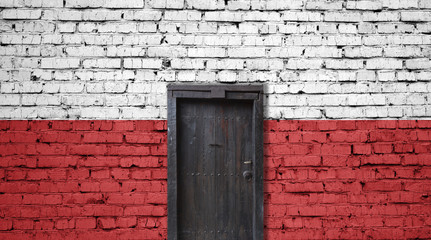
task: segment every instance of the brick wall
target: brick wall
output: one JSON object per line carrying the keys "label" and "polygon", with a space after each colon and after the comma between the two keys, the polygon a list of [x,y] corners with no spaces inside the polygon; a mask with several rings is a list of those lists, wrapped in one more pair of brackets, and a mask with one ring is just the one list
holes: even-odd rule
{"label": "brick wall", "polygon": [[69,239],[165,239],[167,231],[167,198],[166,121],[0,121],[0,239],[60,239],[65,237]]}
{"label": "brick wall", "polygon": [[429,238],[431,234],[431,200],[429,195],[431,191],[431,138],[431,121],[265,121],[265,232],[267,239],[320,239],[324,238],[335,239],[392,239]]}
{"label": "brick wall", "polygon": [[[29,238],[46,239],[72,238],[111,239],[165,239],[167,234],[166,131],[166,121],[57,121],[0,121],[0,238],[15,239]],[[429,238],[431,231],[431,122],[411,120],[395,121],[323,121],[265,120],[265,174],[264,178],[265,204],[265,239],[380,238]]]}
{"label": "brick wall", "polygon": [[166,119],[166,84],[171,82],[224,83],[265,83],[265,117],[273,119],[299,119],[418,118],[431,117],[430,79],[431,75],[430,49],[431,41],[431,5],[429,0],[370,0],[362,1],[340,0],[106,0],[0,0],[0,7],[0,119]]}

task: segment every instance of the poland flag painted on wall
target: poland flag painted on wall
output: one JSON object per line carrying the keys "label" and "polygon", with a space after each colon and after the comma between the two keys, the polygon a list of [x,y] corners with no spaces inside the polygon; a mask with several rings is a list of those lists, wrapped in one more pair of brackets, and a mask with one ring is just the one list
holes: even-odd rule
{"label": "poland flag painted on wall", "polygon": [[145,0],[0,0],[0,239],[167,239],[167,83],[219,84],[259,83],[264,85],[264,239],[388,239],[431,238],[431,120],[431,26],[431,2],[427,0],[375,0],[359,1],[337,0],[259,0],[171,0],[167,1]]}

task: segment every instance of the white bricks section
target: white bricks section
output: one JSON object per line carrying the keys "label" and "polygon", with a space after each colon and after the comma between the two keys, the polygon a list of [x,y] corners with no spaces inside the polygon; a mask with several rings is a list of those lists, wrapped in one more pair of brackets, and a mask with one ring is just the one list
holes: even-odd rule
{"label": "white bricks section", "polygon": [[0,0],[0,119],[167,119],[166,85],[170,83],[188,83],[265,84],[265,119],[408,119],[431,118],[431,0],[251,0],[71,0]]}

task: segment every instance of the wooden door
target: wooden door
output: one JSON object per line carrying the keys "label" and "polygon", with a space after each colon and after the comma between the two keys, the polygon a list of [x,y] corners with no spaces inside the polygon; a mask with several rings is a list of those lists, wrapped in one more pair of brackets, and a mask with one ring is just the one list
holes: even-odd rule
{"label": "wooden door", "polygon": [[[256,115],[261,115],[261,107],[255,102],[261,101],[261,89],[245,92],[225,86],[209,86],[210,91],[192,86],[181,86],[175,85],[175,89],[170,88],[170,108],[175,100],[175,109],[169,109],[169,133],[168,185],[169,189],[168,216],[168,239],[262,239],[263,217],[262,219],[263,207],[262,148],[260,147],[262,118],[258,124]],[[175,142],[172,137],[175,129]]]}

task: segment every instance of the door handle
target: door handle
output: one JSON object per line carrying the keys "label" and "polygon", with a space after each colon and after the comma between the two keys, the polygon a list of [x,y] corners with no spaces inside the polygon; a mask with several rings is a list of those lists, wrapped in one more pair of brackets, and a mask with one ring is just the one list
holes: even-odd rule
{"label": "door handle", "polygon": [[246,171],[243,172],[243,176],[246,180],[250,181],[252,179],[253,175],[251,171],[246,170]]}

